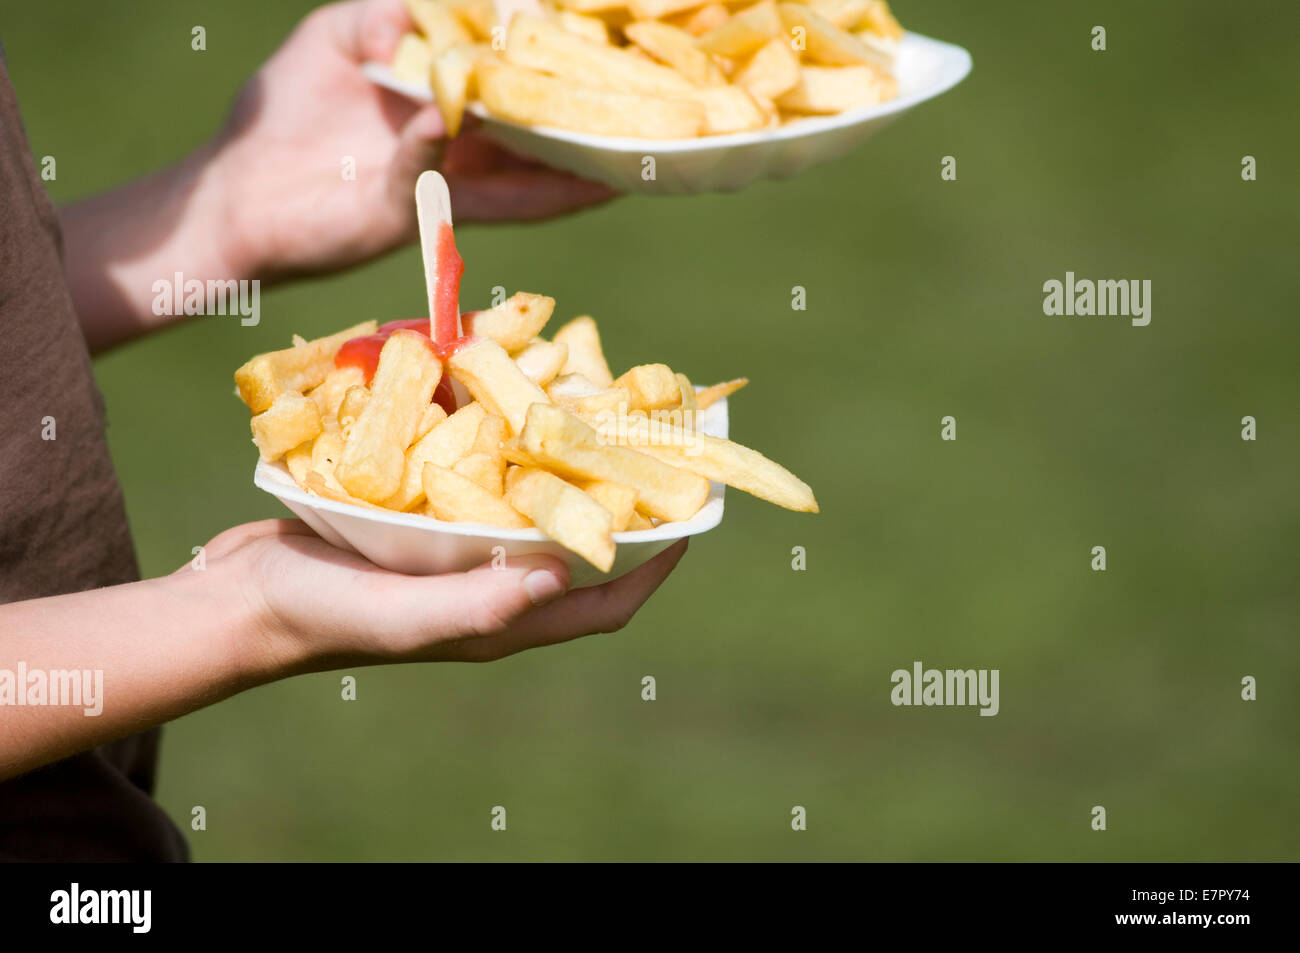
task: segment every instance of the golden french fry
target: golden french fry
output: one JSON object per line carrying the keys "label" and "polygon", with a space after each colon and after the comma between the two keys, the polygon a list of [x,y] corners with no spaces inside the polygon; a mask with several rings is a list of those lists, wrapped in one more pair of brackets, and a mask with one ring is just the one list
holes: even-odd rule
{"label": "golden french fry", "polygon": [[690,100],[696,102],[704,107],[706,115],[704,133],[710,135],[742,132],[762,128],[768,124],[768,115],[749,93],[740,86],[724,85],[697,89],[686,97]]}
{"label": "golden french fry", "polygon": [[554,343],[567,345],[568,357],[561,371],[561,375],[581,374],[598,387],[610,387],[613,383],[613,376],[605,359],[595,321],[589,316],[581,316],[568,322],[556,332],[552,339]]}
{"label": "golden french fry", "polygon": [[476,400],[490,413],[505,418],[512,432],[517,433],[523,426],[528,407],[534,403],[550,403],[548,395],[524,374],[499,344],[487,339],[481,339],[459,349],[448,359],[449,373],[466,387]]}
{"label": "golden french fry", "polygon": [[462,321],[465,333],[493,340],[508,352],[515,352],[525,347],[539,334],[553,312],[555,301],[550,297],[520,292],[493,308],[465,314]]}
{"label": "golden french fry", "polygon": [[449,4],[461,23],[479,40],[489,42],[492,38],[492,29],[499,23],[495,4],[490,0],[454,0]]}
{"label": "golden french fry", "polygon": [[580,484],[580,489],[608,511],[612,518],[612,531],[619,532],[627,529],[635,511],[638,495],[635,489],[626,485],[609,481],[588,481]]}
{"label": "golden french fry", "polygon": [[719,383],[702,389],[696,393],[697,409],[702,411],[711,406],[719,400],[727,397],[746,386],[749,382],[747,378],[737,378],[730,381]]}
{"label": "golden french fry", "polygon": [[877,65],[888,66],[888,61],[883,61],[858,38],[848,31],[839,29],[809,7],[796,3],[784,2],[778,4],[778,11],[787,31],[803,30],[805,42],[805,51],[808,58],[818,63],[829,66],[848,66],[873,63]]}
{"label": "golden french fry", "polygon": [[322,383],[307,393],[317,404],[323,420],[337,419],[338,409],[350,387],[365,385],[364,372],[360,367],[353,365],[330,370]]}
{"label": "golden french fry", "polygon": [[706,120],[703,106],[687,100],[673,100],[590,88],[571,81],[505,64],[480,63],[477,73],[481,100],[485,107],[496,116],[516,123],[554,127],[605,136],[657,139],[691,138],[700,134]]}
{"label": "golden french fry", "polygon": [[[819,512],[812,489],[788,470],[758,452],[729,440],[709,436],[639,415],[601,423],[596,429],[604,439],[622,441],[637,451],[714,481],[721,482],[788,509],[804,512]],[[639,504],[641,509],[654,516],[660,515]],[[525,439],[525,447],[531,451]]]}
{"label": "golden french fry", "polygon": [[505,459],[499,452],[495,455],[476,452],[463,457],[452,468],[453,472],[468,478],[497,497],[504,496],[504,473],[506,466]]}
{"label": "golden french fry", "polygon": [[262,354],[251,359],[235,372],[235,380],[241,398],[255,414],[266,411],[280,394],[292,392],[302,393],[321,384],[334,367],[334,359],[340,347],[351,338],[375,333],[377,326],[375,321],[367,321],[337,333],[286,349]]}
{"label": "golden french fry", "polygon": [[626,0],[557,0],[558,5],[567,10],[587,14],[602,14],[608,12],[622,10],[626,5]]}
{"label": "golden french fry", "polygon": [[437,519],[452,522],[473,522],[508,528],[527,528],[530,524],[526,518],[500,498],[465,476],[432,463],[425,463],[422,481],[429,508]]}
{"label": "golden french fry", "polygon": [[525,376],[544,388],[557,377],[567,361],[568,353],[567,344],[549,342],[542,339],[537,339],[512,356]]}
{"label": "golden french fry", "polygon": [[730,13],[722,3],[710,2],[698,8],[669,16],[667,21],[694,36],[699,37],[718,27],[730,18]]}
{"label": "golden french fry", "polygon": [[370,398],[370,390],[363,385],[356,385],[348,390],[341,402],[336,416],[339,426],[345,437],[349,434],[352,426],[360,416]]}
{"label": "golden french fry", "polygon": [[702,6],[707,0],[627,0],[627,6],[630,13],[635,19],[644,21],[653,20]]}
{"label": "golden french fry", "polygon": [[396,331],[382,347],[367,404],[352,428],[336,471],[339,483],[348,493],[371,502],[382,502],[398,490],[402,479],[406,451],[431,401],[442,372],[441,364],[434,355],[427,339],[416,331]]}
{"label": "golden french fry", "polygon": [[470,452],[486,454],[495,457],[502,456],[502,447],[508,435],[508,428],[503,418],[488,413],[484,418],[478,430]]}
{"label": "golden french fry", "polygon": [[304,480],[304,489],[316,495],[339,502],[347,503],[369,509],[383,509],[376,505],[348,494],[345,490],[327,475],[313,469],[307,471]]}
{"label": "golden french fry", "polygon": [[446,420],[448,416],[442,406],[432,402],[424,412],[414,434],[413,441],[419,441],[434,427]]}
{"label": "golden french fry", "polygon": [[560,475],[587,480],[605,480],[626,484],[637,491],[641,510],[667,520],[687,520],[698,511],[708,497],[708,481],[696,474],[666,464],[643,453],[606,441],[591,427],[569,412],[550,404],[534,404],[528,410],[526,424],[520,435],[520,443],[525,453]]}
{"label": "golden french fry", "polygon": [[386,508],[399,511],[411,511],[424,499],[423,466],[431,462],[449,469],[471,452],[486,413],[480,403],[469,403],[429,430],[425,436],[420,438],[406,451],[400,488],[381,504]]}
{"label": "golden french fry", "polygon": [[718,86],[726,83],[726,78],[708,54],[697,48],[691,34],[677,27],[653,19],[629,23],[623,31],[631,42],[657,60],[676,70],[697,86]]}
{"label": "golden french fry", "polygon": [[552,399],[555,403],[581,419],[589,421],[597,420],[604,414],[615,414],[627,412],[631,396],[626,386],[617,385],[591,393],[573,397],[552,395]]}
{"label": "golden french fry", "polygon": [[289,451],[284,456],[284,462],[291,475],[300,488],[306,489],[305,478],[311,466],[313,441],[308,440]]}
{"label": "golden french fry", "polygon": [[390,69],[394,77],[404,82],[423,87],[428,86],[433,53],[425,39],[413,33],[407,33],[401,37],[390,65]]}
{"label": "golden french fry", "polygon": [[263,460],[274,461],[301,444],[318,436],[323,430],[319,410],[315,402],[300,394],[286,393],[279,395],[267,410],[252,417],[250,423],[253,439]]}
{"label": "golden french fry", "polygon": [[739,68],[732,78],[734,83],[745,88],[753,95],[773,99],[792,89],[799,81],[800,63],[787,38],[777,38],[769,41],[757,50],[747,62]]}
{"label": "golden french fry", "polygon": [[895,41],[901,40],[904,34],[904,30],[892,13],[886,0],[868,0],[868,10],[862,18],[856,25],[856,29],[860,31],[869,31],[885,39]]}
{"label": "golden french fry", "polygon": [[543,18],[519,13],[512,20],[507,34],[505,60],[511,65],[541,71],[593,89],[657,97],[671,96],[688,92],[693,88],[691,82],[673,70],[661,65],[641,61],[619,48],[592,41],[572,33]]}
{"label": "golden french fry", "polygon": [[332,477],[336,467],[342,455],[345,444],[344,438],[337,432],[325,432],[320,435],[312,445],[311,454],[311,468],[327,477]]}
{"label": "golden french fry", "polygon": [[897,95],[897,83],[892,75],[868,65],[827,67],[806,66],[801,69],[799,83],[776,100],[783,110],[797,113],[820,114],[835,114],[854,108],[877,104]]}
{"label": "golden french fry", "polygon": [[449,47],[431,59],[428,75],[428,79],[448,137],[454,138],[460,130],[478,57],[477,52],[471,47],[458,45]]}
{"label": "golden french fry", "polygon": [[628,407],[633,410],[645,410],[668,409],[681,405],[681,391],[676,374],[665,364],[646,364],[635,366],[615,380],[615,385],[625,387],[628,393]]}
{"label": "golden french fry", "polygon": [[677,381],[680,395],[679,399],[681,410],[685,412],[694,412],[698,410],[698,398],[694,386],[684,374],[678,373],[674,376]]}
{"label": "golden french fry", "polygon": [[872,0],[807,0],[807,6],[837,28],[847,30],[852,30],[871,13]]}
{"label": "golden french fry", "polygon": [[653,529],[654,525],[649,519],[639,512],[634,511],[626,527],[626,531],[639,531]]}
{"label": "golden french fry", "polygon": [[604,573],[612,569],[616,548],[612,536],[612,516],[607,510],[580,489],[543,470],[529,470],[508,489],[506,499],[515,509],[529,517],[542,532],[571,551],[577,553]]}
{"label": "golden french fry", "polygon": [[600,18],[568,10],[561,9],[554,12],[554,20],[564,29],[598,43],[609,43],[608,29],[604,21]]}
{"label": "golden french fry", "polygon": [[777,37],[789,37],[785,30],[774,0],[762,0],[752,6],[738,13],[697,39],[697,46],[704,51],[730,57],[744,57],[751,54],[770,40]]}
{"label": "golden french fry", "polygon": [[461,43],[473,43],[473,37],[456,15],[450,6],[440,0],[405,0],[410,17],[424,36],[433,54],[438,54],[448,47]]}

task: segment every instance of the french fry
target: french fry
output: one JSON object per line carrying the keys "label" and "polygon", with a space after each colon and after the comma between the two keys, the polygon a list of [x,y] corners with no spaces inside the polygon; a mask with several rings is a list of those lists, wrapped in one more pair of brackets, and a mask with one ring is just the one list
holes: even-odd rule
{"label": "french fry", "polygon": [[572,320],[559,329],[552,338],[554,343],[568,346],[568,358],[561,372],[562,376],[577,372],[599,387],[607,387],[613,384],[613,378],[603,353],[595,322],[590,316],[582,316]]}
{"label": "french fry", "polygon": [[797,55],[793,52],[787,39],[777,38],[769,41],[757,50],[753,55],[732,77],[732,81],[756,96],[773,99],[792,89],[799,82],[800,66]]}
{"label": "french fry", "polygon": [[554,15],[555,21],[564,29],[598,43],[609,43],[608,29],[604,21],[597,17],[562,9],[556,11]]}
{"label": "french fry", "polygon": [[568,353],[568,345],[537,339],[512,356],[516,363],[527,377],[535,383],[544,388],[556,378],[567,361]]}
{"label": "french fry", "polygon": [[413,33],[407,33],[401,37],[390,65],[391,73],[399,80],[419,86],[426,86],[429,81],[429,72],[433,57],[433,53],[425,39]]}
{"label": "french fry", "polygon": [[253,439],[263,460],[274,461],[301,444],[318,436],[323,430],[319,410],[315,402],[300,394],[286,393],[280,395],[267,410],[251,418],[250,424]]}
{"label": "french fry", "polygon": [[615,380],[615,385],[625,387],[629,396],[628,405],[630,409],[647,411],[681,406],[681,391],[676,374],[665,364],[647,364],[635,366]]}
{"label": "french fry", "polygon": [[696,393],[697,408],[702,411],[711,406],[719,400],[728,397],[748,384],[748,378],[738,378],[728,381],[713,385],[702,389]]}
{"label": "french fry", "polygon": [[893,76],[868,65],[827,67],[806,66],[801,69],[799,83],[776,100],[783,110],[799,113],[820,114],[836,114],[850,109],[877,104],[896,95],[897,83]]}
{"label": "french fry", "polygon": [[473,37],[463,24],[449,5],[439,0],[405,0],[408,11],[412,20],[426,39],[430,49],[434,55],[440,53],[445,49],[459,43],[473,43]]}
{"label": "french fry", "polygon": [[345,395],[352,386],[365,386],[364,372],[360,367],[353,365],[330,370],[322,383],[306,393],[316,402],[323,419],[337,419],[338,409]]}
{"label": "french fry", "polygon": [[493,308],[466,314],[462,320],[465,333],[493,340],[508,352],[518,351],[535,339],[552,315],[555,303],[554,298],[520,292]]}
{"label": "french fry", "polygon": [[807,0],[807,6],[837,28],[845,30],[852,30],[871,13],[872,0]]}
{"label": "french fry", "polygon": [[454,472],[471,480],[497,497],[502,497],[504,493],[504,473],[506,465],[504,457],[499,454],[476,453],[469,454],[458,461],[452,468]]}
{"label": "french fry", "polygon": [[306,489],[305,478],[311,466],[313,441],[308,439],[284,455],[284,462],[286,467],[295,481],[301,488]]}
{"label": "french fry", "polygon": [[302,393],[321,384],[334,367],[334,359],[340,347],[351,338],[375,333],[378,325],[373,321],[366,321],[338,333],[286,349],[262,354],[253,358],[236,371],[235,380],[241,398],[253,413],[260,413],[269,408],[276,398],[282,394],[292,392]]}
{"label": "french fry", "polygon": [[646,20],[629,23],[623,32],[631,42],[657,60],[676,70],[695,85],[703,87],[724,85],[727,79],[708,54],[697,48],[692,35],[681,29],[655,20]]}
{"label": "french fry", "polygon": [[304,490],[327,499],[371,509],[382,509],[376,505],[348,494],[345,490],[329,477],[316,470],[308,470],[305,476]]}
{"label": "french fry", "polygon": [[688,411],[693,413],[698,410],[698,399],[694,386],[684,374],[678,373],[674,375],[678,384],[680,407],[683,413]]}
{"label": "french fry", "polygon": [[533,469],[517,479],[507,493],[506,500],[518,511],[524,514],[549,537],[582,557],[604,573],[613,567],[616,548],[612,536],[612,515],[589,495],[549,472]]}
{"label": "french fry", "polygon": [[829,66],[848,66],[872,63],[888,67],[888,61],[883,61],[858,38],[849,32],[838,28],[810,8],[801,4],[785,2],[777,4],[781,20],[789,32],[803,29],[806,47],[806,56],[815,62]]}
{"label": "french fry", "polygon": [[526,413],[530,404],[551,402],[546,393],[525,375],[500,346],[491,340],[481,339],[459,349],[448,359],[449,372],[467,388],[471,394],[490,413],[505,418],[513,434],[523,428]]}
{"label": "french fry", "polygon": [[768,122],[767,114],[743,87],[730,85],[724,85],[697,89],[687,97],[705,107],[705,135],[712,135],[743,132],[765,127]]}
{"label": "french fry", "polygon": [[859,22],[855,26],[858,31],[868,31],[888,40],[897,41],[903,37],[904,30],[892,13],[886,0],[868,0],[868,10]]}
{"label": "french fry", "polygon": [[650,520],[639,512],[634,511],[626,527],[626,531],[640,531],[653,529],[654,525]]}
{"label": "french fry", "polygon": [[448,415],[443,407],[436,403],[432,403],[426,408],[412,440],[418,441],[437,425],[447,419]]}
{"label": "french fry", "polygon": [[486,413],[480,403],[469,403],[429,430],[425,436],[418,439],[406,452],[400,486],[396,492],[382,503],[385,508],[398,511],[411,511],[424,499],[423,466],[431,462],[446,468],[452,468],[458,461],[471,452]]}
{"label": "french fry", "polygon": [[363,385],[356,385],[348,390],[340,404],[336,417],[340,429],[345,437],[349,434],[352,426],[360,416],[370,398],[370,390]]}
{"label": "french fry", "polygon": [[490,414],[486,414],[476,434],[470,453],[479,453],[497,457],[502,456],[502,447],[508,435],[507,427],[503,418]]}
{"label": "french fry", "polygon": [[574,82],[509,65],[482,63],[478,69],[480,98],[489,111],[509,121],[525,124],[547,126],[606,136],[664,139],[690,138],[699,135],[704,126],[705,114],[702,105],[685,100],[672,100],[589,88]]}
{"label": "french fry", "polygon": [[[758,452],[729,440],[692,432],[643,417],[628,417],[620,420],[603,422],[597,429],[603,439],[626,439],[628,445],[667,464],[731,486],[788,509],[803,512],[819,512],[812,489],[788,470]],[[660,515],[641,506],[643,510],[654,516]]]}
{"label": "french fry", "polygon": [[512,65],[541,71],[592,88],[647,96],[668,97],[689,92],[693,87],[690,81],[668,67],[637,60],[622,49],[590,41],[540,17],[518,14],[512,20],[507,34],[505,60]]}
{"label": "french fry", "polygon": [[450,6],[457,17],[476,39],[489,42],[492,37],[492,29],[499,23],[495,6],[492,0],[453,0]]}
{"label": "french fry", "polygon": [[623,413],[628,409],[631,396],[627,388],[619,384],[611,387],[580,396],[551,396],[554,402],[579,418],[589,422],[600,419],[602,415]]}
{"label": "french fry", "polygon": [[788,37],[774,0],[762,0],[752,6],[738,13],[697,39],[697,46],[704,51],[730,57],[746,57],[775,37]]}
{"label": "french fry", "polygon": [[342,455],[345,444],[344,438],[337,432],[325,432],[320,435],[313,444],[311,450],[311,469],[331,478]]}
{"label": "french fry", "polygon": [[619,532],[627,529],[635,510],[638,495],[635,489],[626,485],[609,481],[588,481],[580,485],[580,489],[608,511],[612,518],[612,531]]}
{"label": "french fry", "polygon": [[697,8],[670,15],[665,18],[667,22],[682,29],[693,36],[698,37],[717,27],[730,18],[730,12],[722,3],[710,2]]}
{"label": "french fry", "polygon": [[441,364],[432,352],[427,338],[414,331],[397,331],[384,343],[372,383],[370,398],[348,437],[336,474],[340,484],[348,493],[371,502],[380,503],[399,490],[404,469],[405,451],[411,443],[442,373]]}
{"label": "french fry", "polygon": [[703,5],[707,0],[628,0],[627,6],[630,13],[636,20],[651,20],[692,9]]}
{"label": "french fry", "polygon": [[567,411],[550,404],[534,404],[528,410],[526,424],[520,435],[520,444],[526,453],[556,473],[586,480],[606,480],[625,484],[637,490],[640,508],[646,513],[668,520],[687,520],[698,511],[708,497],[708,481],[696,474],[666,464],[643,453],[603,441],[597,431]]}
{"label": "french fry", "polygon": [[426,463],[423,469],[422,481],[429,508],[437,519],[449,522],[473,522],[508,528],[527,528],[530,524],[526,518],[504,501],[467,477],[433,463]]}
{"label": "french fry", "polygon": [[557,0],[559,6],[567,10],[587,14],[595,14],[621,10],[626,6],[626,0]]}
{"label": "french fry", "polygon": [[473,47],[462,45],[452,45],[432,58],[426,75],[442,118],[447,136],[453,138],[458,135],[463,119],[478,55]]}

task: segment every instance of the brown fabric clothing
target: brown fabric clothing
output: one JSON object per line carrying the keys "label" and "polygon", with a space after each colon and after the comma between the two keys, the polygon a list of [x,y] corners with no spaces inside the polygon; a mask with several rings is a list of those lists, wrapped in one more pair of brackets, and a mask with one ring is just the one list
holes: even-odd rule
{"label": "brown fabric clothing", "polygon": [[[103,400],[93,378],[90,359],[65,280],[58,218],[36,169],[5,64],[0,57],[0,603],[68,593],[137,580],[138,572],[121,493],[107,448]],[[48,765],[0,785],[0,860],[185,860],[188,854],[183,837],[151,797],[160,738],[156,729]],[[19,660],[4,654],[4,633],[0,630],[0,668],[15,669]],[[95,668],[94,659],[84,659],[76,667]],[[6,710],[0,706],[0,731]]]}

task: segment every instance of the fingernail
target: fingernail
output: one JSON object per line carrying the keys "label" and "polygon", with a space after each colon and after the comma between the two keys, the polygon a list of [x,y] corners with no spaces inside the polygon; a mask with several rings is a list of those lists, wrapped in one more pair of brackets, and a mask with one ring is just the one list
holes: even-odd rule
{"label": "fingernail", "polygon": [[524,587],[532,603],[536,606],[541,606],[554,600],[564,592],[564,582],[554,573],[548,570],[537,569],[528,573],[523,580]]}

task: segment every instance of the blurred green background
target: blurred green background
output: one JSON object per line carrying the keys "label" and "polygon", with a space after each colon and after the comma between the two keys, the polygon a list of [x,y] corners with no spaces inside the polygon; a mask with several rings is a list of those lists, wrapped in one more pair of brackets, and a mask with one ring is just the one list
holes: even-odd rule
{"label": "blurred green background", "polygon": [[[1291,4],[1069,2],[1000,4],[897,2],[907,27],[969,47],[975,71],[961,87],[905,117],[850,157],[785,182],[692,199],[631,199],[544,226],[460,228],[467,306],[481,306],[493,284],[554,295],[560,317],[594,313],[615,367],[661,359],[701,382],[748,374],[753,385],[732,401],[733,435],[788,465],[815,486],[823,514],[796,516],[733,491],[722,527],[695,542],[679,570],[627,630],[483,666],[433,665],[358,669],[359,701],[340,702],[337,672],[267,686],[178,721],[167,730],[159,798],[186,830],[192,804],[207,807],[208,831],[188,833],[197,860],[779,860],[1300,860],[1297,664],[1297,328],[1294,298],[1300,194],[1295,173],[1299,16]],[[87,195],[170,162],[211,136],[243,79],[274,49],[309,4],[140,2],[95,5],[51,0],[5,11],[0,28],[35,154],[58,157],[57,201]],[[422,313],[419,256],[410,249],[365,269],[264,293],[259,328],[211,317],[125,348],[96,362],[144,573],[166,574],[227,525],[284,513],[250,483],[255,455],[230,373],[250,355],[370,317],[384,321]],[[1041,285],[1069,269],[1081,276],[1152,279],[1153,323],[1144,329],[1115,318],[1045,318]],[[1001,670],[1001,714],[890,705],[890,673],[913,664]],[[189,50],[191,25],[207,27],[207,53]],[[492,806],[508,807],[509,831],[489,830]],[[1259,678],[1259,701],[1240,700],[1242,676]],[[808,288],[808,311],[790,311],[791,286]],[[1092,546],[1107,547],[1108,572],[1089,570]],[[808,831],[791,832],[791,806],[808,808]],[[1089,829],[1092,806],[1108,808],[1108,832]],[[1244,154],[1258,157],[1259,181],[1241,181]],[[1108,29],[1108,52],[1089,49],[1094,24]],[[942,156],[957,157],[958,181],[940,181]],[[956,416],[958,441],[940,441],[942,416]],[[1245,414],[1258,418],[1259,440],[1239,439]],[[658,701],[640,700],[642,676],[656,676]],[[791,547],[807,547],[807,571],[791,571]]]}

